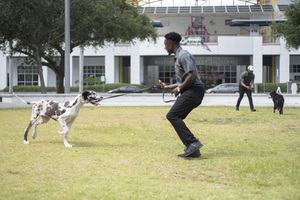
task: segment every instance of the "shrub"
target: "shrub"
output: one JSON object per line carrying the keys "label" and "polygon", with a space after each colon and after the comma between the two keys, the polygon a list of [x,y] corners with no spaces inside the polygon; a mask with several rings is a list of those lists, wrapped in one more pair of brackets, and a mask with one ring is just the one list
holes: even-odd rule
{"label": "shrub", "polygon": [[[115,83],[111,84],[104,84],[83,86],[83,90],[93,90],[97,92],[107,92],[110,90],[115,89],[122,86],[127,85],[133,85],[143,88],[148,87],[144,85],[134,84]],[[41,87],[39,86],[14,86],[13,89],[14,92],[41,92]],[[75,86],[70,88],[70,91],[75,93],[79,91],[79,86]],[[56,87],[46,87],[46,91],[49,92],[56,92]],[[8,92],[9,90],[9,88],[7,87],[3,89],[4,92]]]}
{"label": "shrub", "polygon": [[[137,86],[141,88],[145,88],[149,87],[145,85],[120,83],[114,83],[112,84],[103,84],[84,86],[83,89],[86,90],[93,90],[97,92],[107,92],[110,90],[126,85],[133,85]],[[276,91],[279,86],[280,88],[282,93],[286,93],[287,91],[287,83],[257,83],[256,86],[257,84],[258,93],[268,93],[274,91]],[[41,92],[41,87],[39,86],[14,86],[14,92]],[[79,91],[79,87],[78,86],[70,87],[70,91],[75,93]],[[56,92],[56,87],[46,87],[46,91],[49,92]],[[3,89],[4,92],[8,92],[9,88],[7,87]],[[298,94],[300,91],[300,85],[298,85]]]}
{"label": "shrub", "polygon": [[[282,93],[287,93],[287,83],[259,83],[257,84],[256,84],[258,88],[258,93],[269,93],[273,91],[277,91],[277,89],[279,86]],[[298,93],[300,90],[300,85],[298,85]],[[291,88],[289,88],[289,92],[291,92]],[[291,87],[291,85],[288,86]]]}
{"label": "shrub", "polygon": [[279,86],[280,88],[282,93],[286,93],[287,91],[287,84],[285,83],[259,83],[257,84],[258,88],[258,93],[269,93],[273,91],[276,91]]}
{"label": "shrub", "polygon": [[[41,86],[14,86],[13,89],[14,92],[41,92]],[[49,92],[56,92],[56,87],[46,87],[46,91]],[[9,87],[7,87],[3,89],[4,92],[8,92],[9,91]]]}

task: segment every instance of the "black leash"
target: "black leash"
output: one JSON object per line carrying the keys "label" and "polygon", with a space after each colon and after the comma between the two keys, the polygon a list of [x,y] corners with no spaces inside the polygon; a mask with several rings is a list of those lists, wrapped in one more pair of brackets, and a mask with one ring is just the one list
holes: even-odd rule
{"label": "black leash", "polygon": [[175,99],[165,100],[165,89],[163,89],[163,92],[162,97],[164,102],[167,103],[173,102],[177,100]]}
{"label": "black leash", "polygon": [[[133,94],[131,93],[121,93],[123,94],[111,95],[113,96],[103,97],[102,100],[104,100],[114,98],[122,96],[129,94]],[[165,99],[165,89],[163,89],[162,94],[162,98],[165,103],[168,103],[176,101],[176,99],[172,99],[168,100]],[[156,86],[151,86],[151,87],[139,90],[142,91],[144,91],[148,90],[152,88],[156,88]]]}
{"label": "black leash", "polygon": [[[111,95],[113,96],[103,97],[102,100],[104,100],[114,98],[122,96],[129,94],[133,94],[131,93],[121,93],[123,94]],[[150,89],[156,86],[151,86],[151,87],[139,90],[140,91],[145,91]]]}
{"label": "black leash", "polygon": [[128,93],[122,93],[124,94],[112,95],[114,96],[103,97],[102,100],[111,99],[109,98],[114,98],[126,95]]}

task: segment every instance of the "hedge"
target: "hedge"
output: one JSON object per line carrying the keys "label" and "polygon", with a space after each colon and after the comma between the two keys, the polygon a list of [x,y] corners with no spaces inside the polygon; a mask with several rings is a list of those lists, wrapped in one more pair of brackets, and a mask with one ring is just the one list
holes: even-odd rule
{"label": "hedge", "polygon": [[[256,86],[257,84],[258,93],[269,93],[273,91],[277,91],[277,90],[279,86],[282,93],[287,93],[287,83],[257,83]],[[298,85],[298,89],[297,92],[300,92],[300,85]],[[289,92],[291,93],[291,88],[289,88]],[[291,87],[291,85],[288,86]]]}
{"label": "hedge", "polygon": [[[133,85],[137,86],[141,88],[147,88],[147,86],[145,85],[131,84],[117,83],[113,83],[115,84],[104,84],[85,86],[82,88],[85,90],[93,90],[97,92],[107,92],[110,90],[126,85]],[[257,83],[256,86],[257,84],[258,93],[268,93],[274,91],[276,91],[279,86],[280,88],[282,93],[286,93],[287,91],[287,83]],[[14,86],[14,92],[41,92],[41,87],[39,86]],[[46,87],[46,91],[49,92],[56,92],[56,87]],[[70,91],[75,93],[79,91],[79,87],[75,86],[70,88]],[[9,88],[7,87],[3,89],[4,92],[8,92]],[[298,94],[300,91],[300,85],[298,85]]]}
{"label": "hedge", "polygon": [[[148,87],[144,85],[132,84],[116,83],[114,84],[104,84],[85,86],[84,85],[83,90],[93,90],[97,92],[107,92],[110,90],[115,89],[122,86],[128,85],[132,85],[137,86],[141,88],[145,88]],[[41,92],[41,87],[39,86],[14,86],[13,89],[14,92]],[[56,87],[46,87],[46,92],[56,92]],[[79,91],[79,86],[74,86],[76,87],[70,87],[70,91],[75,93]],[[3,89],[3,92],[7,92],[9,91],[9,87],[7,87]]]}

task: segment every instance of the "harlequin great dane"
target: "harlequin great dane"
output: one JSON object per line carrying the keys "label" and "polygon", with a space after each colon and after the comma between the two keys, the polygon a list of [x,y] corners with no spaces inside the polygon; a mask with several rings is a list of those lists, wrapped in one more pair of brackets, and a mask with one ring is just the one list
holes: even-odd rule
{"label": "harlequin great dane", "polygon": [[[28,104],[33,104],[31,118],[29,124],[25,130],[24,137],[24,144],[30,144],[27,138],[29,129],[34,125],[32,134],[32,138],[35,139],[37,134],[36,129],[39,124],[47,123],[50,118],[59,122],[63,129],[57,132],[60,134],[64,134],[64,145],[68,148],[72,148],[72,145],[68,143],[68,138],[71,127],[73,123],[77,117],[80,109],[84,104],[89,103],[96,106],[100,104],[98,103],[104,98],[99,96],[96,92],[91,90],[87,90],[80,94],[72,101],[68,101],[60,103],[52,100],[42,100],[34,102],[27,102],[22,99],[15,94],[14,95],[22,101]],[[40,120],[37,119],[40,117]]]}

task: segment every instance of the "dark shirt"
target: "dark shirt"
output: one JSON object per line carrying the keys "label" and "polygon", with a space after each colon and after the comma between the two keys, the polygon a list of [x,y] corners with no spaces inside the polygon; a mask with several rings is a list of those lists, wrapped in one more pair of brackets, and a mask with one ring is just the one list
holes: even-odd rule
{"label": "dark shirt", "polygon": [[203,83],[200,79],[200,76],[196,67],[196,65],[194,57],[188,51],[183,49],[180,46],[175,55],[175,66],[176,78],[176,82],[180,84],[184,82],[184,79],[186,75],[190,72],[196,71],[197,77],[196,75],[196,79],[193,85],[203,85]]}
{"label": "dark shirt", "polygon": [[254,82],[255,76],[252,72],[252,74],[248,74],[248,71],[245,71],[241,73],[240,77],[240,81],[244,83],[245,85],[250,86],[250,83]]}

